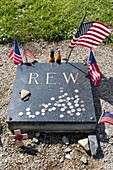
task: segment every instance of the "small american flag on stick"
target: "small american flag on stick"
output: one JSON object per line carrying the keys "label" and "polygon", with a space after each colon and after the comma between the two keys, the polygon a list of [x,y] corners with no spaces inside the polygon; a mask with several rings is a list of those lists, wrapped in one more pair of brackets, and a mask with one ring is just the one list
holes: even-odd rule
{"label": "small american flag on stick", "polygon": [[92,51],[90,51],[90,55],[88,63],[88,68],[90,76],[92,83],[93,84],[96,86],[99,86],[102,76],[102,75],[98,66],[95,59]]}
{"label": "small american flag on stick", "polygon": [[17,41],[15,38],[14,43],[14,47],[8,57],[10,59],[14,62],[13,63],[18,65],[19,63],[23,63],[23,62],[20,52]]}
{"label": "small american flag on stick", "polygon": [[70,48],[74,48],[77,45],[84,46],[91,49],[94,48],[95,48],[108,36],[111,32],[110,28],[105,24],[101,22],[97,21],[93,21],[93,22],[82,23],[78,29],[76,34],[73,37],[69,45]]}

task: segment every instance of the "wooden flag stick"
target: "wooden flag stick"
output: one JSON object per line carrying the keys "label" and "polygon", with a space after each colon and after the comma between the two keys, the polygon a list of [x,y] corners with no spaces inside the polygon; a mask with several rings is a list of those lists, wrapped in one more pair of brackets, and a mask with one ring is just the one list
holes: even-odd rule
{"label": "wooden flag stick", "polygon": [[[81,26],[84,21],[86,17],[86,14],[83,15],[85,16],[83,16],[79,27]],[[70,57],[73,50],[73,48],[71,49],[66,62],[67,63]],[[78,29],[79,29],[80,28],[78,28]],[[76,33],[77,33],[77,32],[76,31]]]}

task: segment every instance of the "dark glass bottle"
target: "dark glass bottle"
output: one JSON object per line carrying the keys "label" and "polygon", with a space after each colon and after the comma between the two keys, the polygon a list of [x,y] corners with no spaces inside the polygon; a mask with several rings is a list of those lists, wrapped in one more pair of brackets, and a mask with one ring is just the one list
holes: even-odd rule
{"label": "dark glass bottle", "polygon": [[59,49],[58,52],[55,58],[56,59],[56,63],[61,64],[61,54]]}
{"label": "dark glass bottle", "polygon": [[54,63],[55,62],[54,53],[54,49],[52,49],[50,53],[50,55],[48,59],[48,62],[50,62]]}

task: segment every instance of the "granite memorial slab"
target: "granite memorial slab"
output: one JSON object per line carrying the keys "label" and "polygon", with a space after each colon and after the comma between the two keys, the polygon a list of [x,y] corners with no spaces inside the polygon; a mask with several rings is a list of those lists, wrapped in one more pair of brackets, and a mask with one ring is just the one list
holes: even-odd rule
{"label": "granite memorial slab", "polygon": [[[95,131],[96,127],[97,120],[96,119],[94,106],[91,86],[90,79],[86,76],[88,71],[87,67],[82,63],[64,63],[60,64],[54,63],[42,63],[34,62],[30,64],[24,64],[18,65],[12,96],[10,103],[8,112],[7,117],[7,121],[8,125],[11,130],[19,129],[24,130],[32,130],[58,132],[74,132],[78,131],[82,132],[89,131]],[[29,95],[25,98],[21,98],[21,94],[23,90],[27,91]]]}

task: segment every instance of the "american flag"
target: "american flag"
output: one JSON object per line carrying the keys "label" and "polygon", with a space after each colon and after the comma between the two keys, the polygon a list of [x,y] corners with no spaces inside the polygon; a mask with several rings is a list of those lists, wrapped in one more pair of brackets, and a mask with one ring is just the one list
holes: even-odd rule
{"label": "american flag", "polygon": [[99,69],[95,59],[92,51],[90,51],[90,55],[88,63],[88,68],[90,76],[92,83],[93,84],[96,86],[99,86],[102,76],[102,73],[101,75],[100,69]]}
{"label": "american flag", "polygon": [[92,21],[94,22],[82,23],[77,31],[77,32],[72,39],[69,45],[70,48],[74,48],[77,45],[84,46],[90,48],[90,49],[95,48],[108,36],[111,32],[110,28],[105,24],[101,22],[97,21]]}
{"label": "american flag", "polygon": [[17,41],[15,38],[14,43],[14,47],[8,57],[8,58],[12,60],[14,64],[16,64],[23,63],[23,62],[20,52]]}
{"label": "american flag", "polygon": [[113,125],[113,112],[104,112],[101,116],[98,123],[103,122],[105,122]]}
{"label": "american flag", "polygon": [[32,58],[36,58],[36,57],[26,46],[22,47],[24,48],[24,55],[29,57]]}

